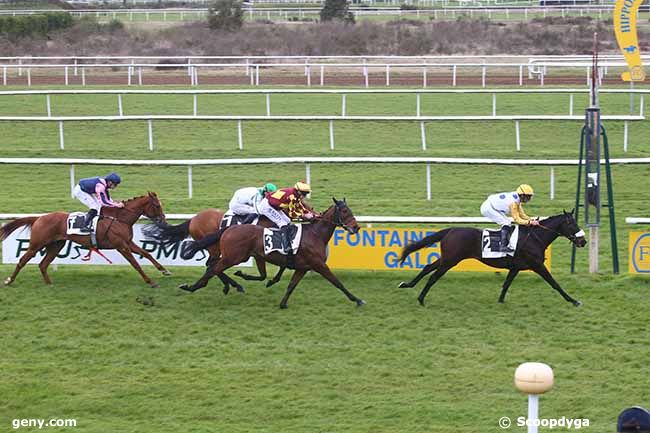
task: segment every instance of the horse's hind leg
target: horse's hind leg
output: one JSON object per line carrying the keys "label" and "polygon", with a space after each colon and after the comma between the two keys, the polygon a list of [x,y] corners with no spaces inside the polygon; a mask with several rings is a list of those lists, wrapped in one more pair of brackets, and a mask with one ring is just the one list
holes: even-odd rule
{"label": "horse's hind leg", "polygon": [[47,268],[64,246],[66,241],[64,240],[60,240],[50,244],[46,246],[46,255],[40,263],[39,268],[43,278],[46,284],[50,285],[52,283],[47,272]]}
{"label": "horse's hind leg", "polygon": [[20,271],[36,254],[42,246],[39,246],[39,248],[34,248],[30,245],[29,249],[25,253],[21,258],[14,271],[11,276],[6,278],[4,281],[4,285],[9,285],[15,280],[17,275]]}
{"label": "horse's hind leg", "polygon": [[432,285],[436,283],[448,270],[452,268],[455,264],[451,266],[439,266],[437,270],[433,273],[425,285],[425,286],[421,292],[418,297],[418,301],[420,305],[424,306],[424,300]]}
{"label": "horse's hind leg", "polygon": [[[215,274],[212,267],[208,267],[205,271],[201,278],[191,285],[187,284],[183,284],[179,286],[179,288],[186,291],[193,292],[202,288],[206,286],[208,282]],[[230,287],[224,282],[225,285],[223,290],[226,294]]]}
{"label": "horse's hind leg", "polygon": [[415,286],[422,278],[439,267],[440,260],[436,260],[435,262],[430,264],[426,265],[418,275],[409,282],[400,282],[398,285],[399,288],[411,288]]}
{"label": "horse's hind leg", "polygon": [[264,261],[260,259],[255,260],[258,271],[260,274],[259,276],[255,276],[247,274],[239,270],[234,273],[234,275],[242,278],[246,280],[261,281],[265,280],[267,276],[266,265]]}
{"label": "horse's hind leg", "polygon": [[274,277],[270,280],[267,282],[266,287],[270,287],[275,284],[279,282],[282,276],[284,271],[285,271],[286,267],[280,267],[278,271]]}
{"label": "horse's hind leg", "polygon": [[503,284],[502,290],[498,301],[500,303],[504,303],[507,292],[512,282],[519,272],[519,269],[511,269],[507,275],[506,279]]}

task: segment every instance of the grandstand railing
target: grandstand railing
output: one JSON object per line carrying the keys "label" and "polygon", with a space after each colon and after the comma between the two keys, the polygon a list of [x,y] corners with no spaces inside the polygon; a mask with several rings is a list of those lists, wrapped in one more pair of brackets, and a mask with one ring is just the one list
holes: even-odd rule
{"label": "grandstand railing", "polygon": [[[285,157],[283,158],[243,158],[188,160],[130,160],[96,159],[50,158],[0,158],[0,164],[46,164],[69,165],[71,197],[75,184],[75,165],[142,166],[187,166],[188,198],[193,199],[193,179],[192,168],[196,166],[217,165],[291,164],[301,163],[305,165],[305,181],[311,184],[311,164],[356,164],[360,163],[373,164],[425,164],[426,192],[427,201],[432,199],[431,164],[438,164],[513,165],[534,166],[549,166],[550,186],[549,199],[555,199],[555,166],[573,166],[578,164],[578,160],[570,159],[497,159],[475,158],[444,158],[422,157]],[[650,158],[617,158],[609,160],[611,164],[650,164]]]}

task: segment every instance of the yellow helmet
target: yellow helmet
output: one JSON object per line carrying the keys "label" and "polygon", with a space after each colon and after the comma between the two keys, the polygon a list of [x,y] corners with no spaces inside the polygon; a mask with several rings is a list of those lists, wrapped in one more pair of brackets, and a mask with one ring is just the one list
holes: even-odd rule
{"label": "yellow helmet", "polygon": [[530,185],[526,184],[522,184],[518,186],[516,190],[517,194],[522,195],[526,195],[533,196],[534,194],[533,188]]}
{"label": "yellow helmet", "polygon": [[304,182],[297,182],[294,186],[295,189],[304,193],[309,193],[311,192],[311,188],[310,185]]}

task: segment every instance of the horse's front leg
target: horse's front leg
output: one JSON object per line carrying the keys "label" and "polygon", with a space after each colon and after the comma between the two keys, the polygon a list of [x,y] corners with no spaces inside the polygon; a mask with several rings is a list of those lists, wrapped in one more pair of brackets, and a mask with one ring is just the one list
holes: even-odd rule
{"label": "horse's front leg", "polygon": [[366,304],[362,299],[358,298],[346,289],[344,286],[331,271],[329,267],[324,263],[320,264],[320,262],[317,266],[313,266],[313,270],[319,273],[347,296],[349,300],[354,301],[358,307]]}
{"label": "horse's front leg", "polygon": [[519,269],[510,269],[509,273],[507,275],[506,279],[503,284],[501,293],[498,300],[499,303],[504,303],[505,299],[505,297],[510,286],[514,279],[518,274],[519,273]]}
{"label": "horse's front leg", "polygon": [[159,284],[152,280],[146,275],[137,261],[132,254],[128,244],[124,246],[117,249],[120,253],[131,265],[141,276],[147,284],[154,288],[158,288]]}
{"label": "horse's front leg", "polygon": [[398,284],[398,288],[411,288],[415,286],[423,277],[437,269],[439,265],[440,260],[437,260],[433,263],[429,264],[425,266],[419,274],[408,283],[403,281]]}
{"label": "horse's front leg", "polygon": [[542,277],[549,285],[559,292],[562,297],[567,301],[572,303],[576,307],[580,307],[583,303],[577,300],[576,300],[566,293],[556,281],[552,276],[546,267],[542,263],[532,268],[532,270]]}
{"label": "horse's front leg", "polygon": [[163,275],[168,276],[172,273],[163,266],[151,256],[151,254],[139,246],[131,240],[129,243],[129,247],[132,253],[138,254],[144,257],[148,260],[155,266],[157,270],[161,271]]}
{"label": "horse's front leg", "polygon": [[280,267],[278,271],[274,277],[270,280],[267,282],[266,287],[270,287],[275,284],[279,282],[282,276],[284,271],[285,271],[286,267]]}

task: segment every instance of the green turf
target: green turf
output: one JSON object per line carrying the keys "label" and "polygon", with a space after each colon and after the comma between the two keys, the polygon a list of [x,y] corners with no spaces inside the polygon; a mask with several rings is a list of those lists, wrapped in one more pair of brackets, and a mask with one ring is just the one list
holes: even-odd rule
{"label": "green turf", "polygon": [[[592,432],[614,432],[616,416],[625,407],[643,403],[649,383],[644,363],[650,354],[646,342],[649,279],[627,275],[627,231],[624,216],[647,216],[648,167],[634,165],[613,167],[622,275],[608,276],[610,254],[606,227],[601,242],[603,275],[586,274],[586,251],[579,251],[578,275],[568,273],[570,247],[564,239],[553,244],[553,274],[568,292],[585,303],[575,310],[534,274],[518,276],[504,305],[495,303],[505,274],[450,273],[433,288],[423,309],[415,301],[419,289],[395,289],[397,283],[413,276],[413,272],[336,272],[345,286],[369,303],[358,309],[318,275],[308,275],[293,295],[285,312],[277,308],[289,276],[271,290],[256,282],[246,284],[249,293],[223,296],[218,283],[189,296],[174,287],[198,277],[200,269],[174,269],[174,276],[163,278],[146,268],[162,284],[160,289],[146,288],[136,273],[128,268],[63,266],[51,272],[54,287],[43,287],[37,267],[28,266],[11,287],[1,289],[2,359],[0,422],[8,431],[14,418],[75,418],[80,432],[399,432],[496,432],[498,418],[526,415],[526,397],[513,390],[512,377],[518,363],[543,360],[555,368],[556,388],[541,400],[542,417],[589,418]],[[146,122],[66,125],[66,150],[59,150],[56,124],[4,124],[0,147],[2,157],[66,157],[156,159],[285,156],[449,156],[515,158],[576,158],[579,123],[523,123],[521,153],[515,149],[513,124],[447,123],[427,125],[428,151],[421,151],[418,124],[336,124],[336,149],[330,152],[327,123],[244,123],[244,151],[237,150],[237,130],[234,122],[155,122],[154,127],[155,152],[147,151]],[[313,203],[319,210],[329,205],[331,196],[346,197],[356,215],[418,215],[479,216],[478,207],[487,194],[526,182],[533,184],[538,196],[525,208],[532,214],[551,215],[573,207],[577,169],[556,166],[556,200],[549,200],[549,168],[433,165],[433,201],[426,201],[424,165],[312,164]],[[194,199],[187,198],[187,167],[75,167],[76,179],[117,170],[125,180],[114,196],[124,198],[157,190],[167,213],[189,213],[213,206],[224,208],[235,188],[271,181],[283,186],[305,177],[303,164],[194,167]],[[0,213],[81,209],[81,205],[69,197],[69,166],[2,165],[0,173]],[[423,96],[422,114],[491,114],[491,95],[458,97]],[[348,96],[348,114],[414,114],[414,96]],[[313,96],[272,96],[273,114],[339,114],[339,97]],[[566,113],[569,99],[565,96],[498,97],[498,113]],[[200,114],[265,114],[264,97],[200,96]],[[103,96],[52,97],[53,114],[115,114],[116,98]],[[189,113],[191,97],[126,96],[125,113]],[[647,122],[631,124],[629,153],[622,152],[622,125],[608,122],[613,157],[648,157]],[[44,97],[2,97],[0,114],[41,115],[45,110]],[[605,114],[625,114],[629,108],[628,97],[604,96],[601,100]],[[0,275],[5,278],[14,267],[0,264]],[[154,298],[154,307],[140,304],[142,297]],[[576,114],[584,101],[575,96]]]}

